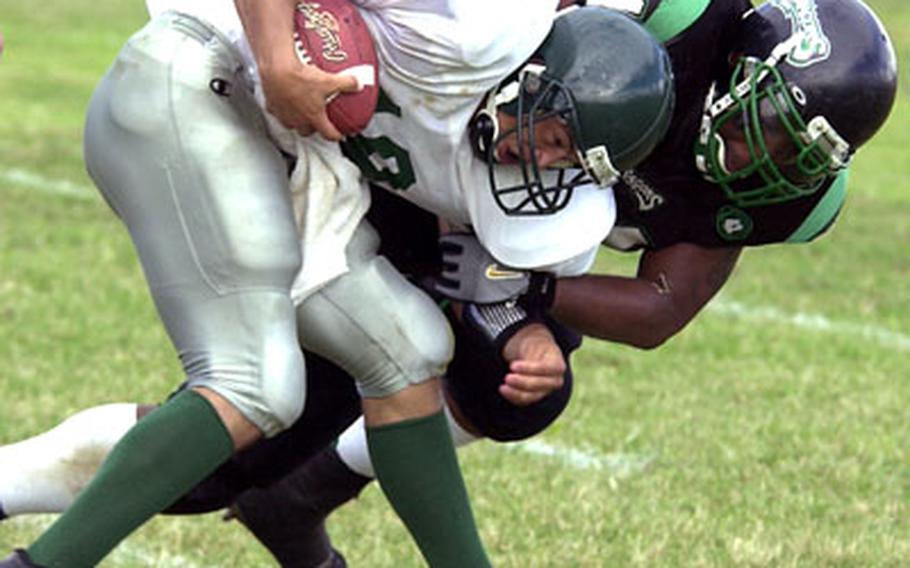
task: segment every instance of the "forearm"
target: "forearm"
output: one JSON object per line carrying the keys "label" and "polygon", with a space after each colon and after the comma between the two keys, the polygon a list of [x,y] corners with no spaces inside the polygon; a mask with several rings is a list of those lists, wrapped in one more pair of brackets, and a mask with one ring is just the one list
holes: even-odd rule
{"label": "forearm", "polygon": [[562,323],[584,335],[604,340],[628,344],[643,348],[651,348],[660,345],[686,323],[677,317],[671,317],[674,311],[673,304],[657,283],[642,279],[603,275],[587,275],[581,277],[560,279],[556,291],[556,297],[551,313]]}
{"label": "forearm", "polygon": [[295,54],[293,42],[293,12],[297,0],[235,0],[236,7],[261,74],[266,75],[299,65]]}
{"label": "forearm", "polygon": [[644,348],[655,348],[685,327],[726,282],[740,254],[740,248],[705,249],[694,245],[679,244],[660,251],[650,251],[643,254],[638,273],[635,278],[603,275],[592,275],[560,280],[556,289],[556,297],[551,313],[564,324],[585,335]]}

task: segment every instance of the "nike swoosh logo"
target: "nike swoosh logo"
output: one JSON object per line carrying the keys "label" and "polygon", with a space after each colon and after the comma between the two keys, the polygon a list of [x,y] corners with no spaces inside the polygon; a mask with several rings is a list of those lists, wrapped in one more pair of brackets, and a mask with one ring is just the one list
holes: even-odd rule
{"label": "nike swoosh logo", "polygon": [[497,264],[494,263],[487,266],[485,271],[485,275],[488,279],[493,280],[519,279],[524,277],[525,273],[520,271],[516,271],[499,267]]}

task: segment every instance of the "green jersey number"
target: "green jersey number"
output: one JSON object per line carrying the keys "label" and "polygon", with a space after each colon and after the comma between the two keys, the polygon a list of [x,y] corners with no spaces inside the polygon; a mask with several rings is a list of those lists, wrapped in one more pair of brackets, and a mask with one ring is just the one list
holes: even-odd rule
{"label": "green jersey number", "polygon": [[[354,163],[368,181],[382,184],[400,191],[408,190],[416,181],[413,167],[408,151],[386,136],[371,137],[359,134],[345,139],[341,144],[343,154]],[[400,117],[401,110],[384,92],[380,90],[376,113],[387,113]]]}

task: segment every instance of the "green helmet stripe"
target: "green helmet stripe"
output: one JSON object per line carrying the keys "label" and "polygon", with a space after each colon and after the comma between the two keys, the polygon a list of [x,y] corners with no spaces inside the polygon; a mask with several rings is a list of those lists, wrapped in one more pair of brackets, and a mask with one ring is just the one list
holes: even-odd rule
{"label": "green helmet stripe", "polygon": [[786,242],[791,243],[799,243],[811,241],[822,231],[829,226],[840,210],[845,200],[849,170],[845,169],[839,173],[824,196],[796,231],[790,235]]}
{"label": "green helmet stripe", "polygon": [[700,17],[710,4],[711,0],[662,0],[656,9],[643,24],[659,41],[665,42],[675,37],[687,29]]}

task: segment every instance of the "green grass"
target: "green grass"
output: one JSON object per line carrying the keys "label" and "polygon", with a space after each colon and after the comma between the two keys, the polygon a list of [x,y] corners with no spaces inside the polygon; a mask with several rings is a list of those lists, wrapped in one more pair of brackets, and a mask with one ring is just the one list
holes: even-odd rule
{"label": "green grass", "polygon": [[[588,468],[523,448],[480,443],[460,454],[483,535],[497,566],[659,566],[910,566],[910,418],[906,409],[910,396],[910,192],[908,188],[910,133],[910,79],[904,64],[899,101],[884,132],[857,156],[847,208],[832,233],[810,246],[777,246],[748,252],[716,304],[666,346],[650,353],[589,340],[575,358],[578,391],[564,418],[539,439],[553,448],[578,450],[604,459],[607,467]],[[0,66],[0,444],[41,432],[77,409],[113,400],[161,400],[180,380],[179,366],[157,320],[124,230],[95,193],[70,198],[40,189],[61,182],[90,187],[81,162],[81,120],[91,89],[122,42],[144,19],[143,2],[0,1],[0,26],[8,45]],[[106,566],[269,566],[269,556],[240,529],[210,517],[156,519],[126,541],[106,562]],[[376,488],[332,519],[332,533],[354,566],[385,567],[420,566],[414,547]],[[893,36],[901,62],[910,61],[910,9],[904,0],[872,0]],[[0,524],[0,550],[31,542],[50,516]],[[630,257],[604,254],[599,268],[627,272],[635,265]],[[34,184],[24,173],[46,181]]]}

